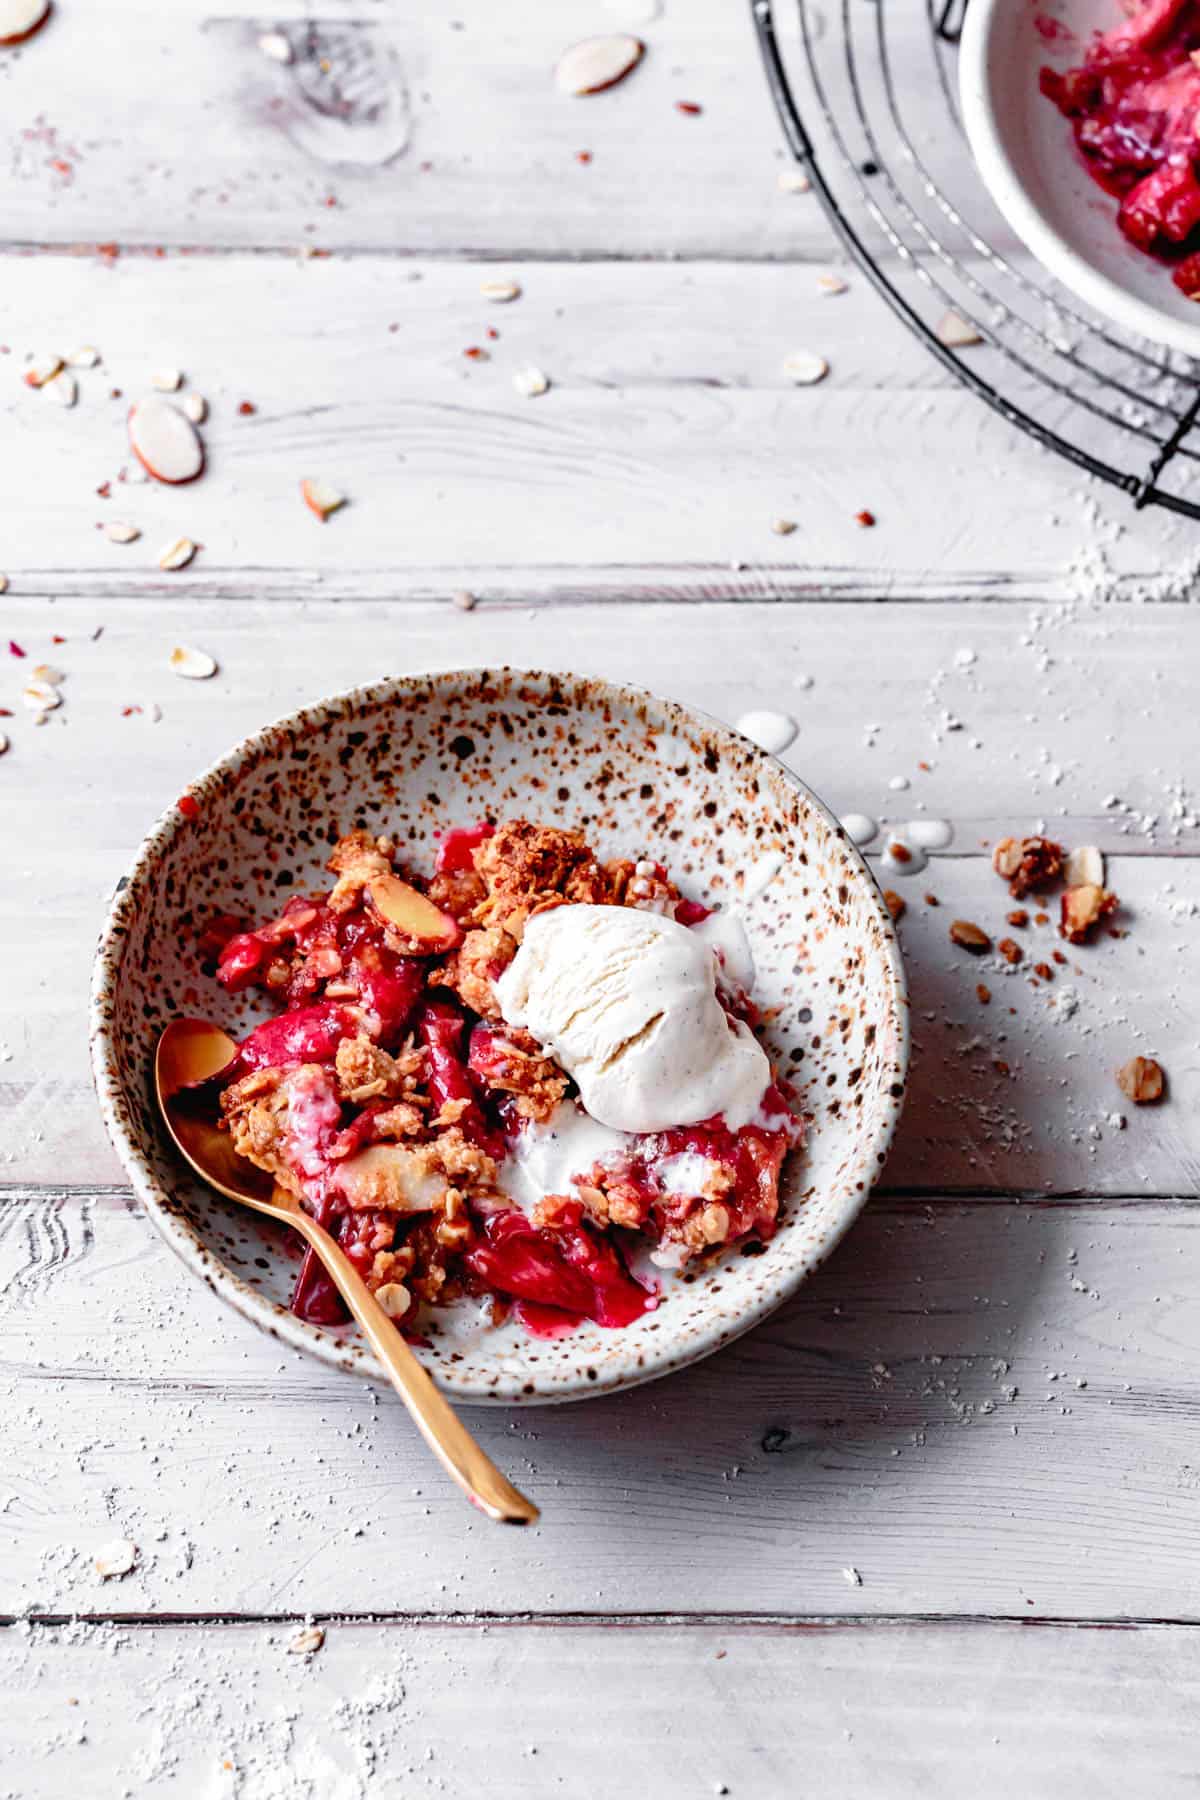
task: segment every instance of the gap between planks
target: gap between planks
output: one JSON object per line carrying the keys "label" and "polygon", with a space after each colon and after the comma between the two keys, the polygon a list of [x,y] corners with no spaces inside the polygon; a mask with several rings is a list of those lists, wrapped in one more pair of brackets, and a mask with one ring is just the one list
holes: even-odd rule
{"label": "gap between planks", "polygon": [[126,1629],[219,1628],[234,1629],[308,1622],[370,1628],[539,1631],[605,1628],[627,1630],[719,1631],[729,1634],[797,1635],[812,1633],[959,1628],[966,1630],[1044,1628],[1085,1632],[1200,1629],[1200,1617],[1187,1615],[1138,1617],[1117,1614],[1082,1618],[1068,1616],[939,1612],[875,1614],[796,1614],[728,1612],[509,1612],[355,1611],[311,1609],[273,1612],[84,1612],[0,1614],[0,1629],[35,1627],[54,1629],[75,1625],[110,1626]]}

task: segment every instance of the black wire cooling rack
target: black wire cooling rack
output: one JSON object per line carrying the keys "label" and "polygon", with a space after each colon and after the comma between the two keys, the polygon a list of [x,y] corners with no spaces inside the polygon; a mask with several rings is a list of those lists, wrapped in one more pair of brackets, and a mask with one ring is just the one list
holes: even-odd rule
{"label": "black wire cooling rack", "polygon": [[[800,40],[784,58],[772,0],[750,0],[769,85],[792,154],[809,179],[841,241],[884,300],[947,369],[1006,419],[1045,446],[1129,494],[1138,508],[1153,504],[1200,519],[1197,472],[1200,449],[1188,441],[1200,414],[1200,370],[1191,360],[1120,333],[1040,270],[1007,233],[978,178],[961,124],[957,94],[956,47],[968,0],[796,0]],[[967,347],[945,342],[947,312],[969,325],[982,341]]]}

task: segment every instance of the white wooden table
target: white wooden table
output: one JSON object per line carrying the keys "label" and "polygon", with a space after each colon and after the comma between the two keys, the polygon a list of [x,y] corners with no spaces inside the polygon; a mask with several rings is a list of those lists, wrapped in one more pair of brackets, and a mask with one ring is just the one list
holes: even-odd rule
{"label": "white wooden table", "polygon": [[[1200,1673],[1200,1331],[1197,742],[1196,533],[1080,482],[953,387],[850,270],[842,295],[819,290],[833,250],[812,198],[781,191],[782,156],[741,5],[673,0],[648,24],[641,0],[419,8],[408,0],[322,0],[311,58],[302,21],[183,0],[62,0],[42,36],[0,64],[6,146],[0,376],[4,630],[28,657],[0,655],[10,748],[0,764],[9,876],[0,889],[0,1388],[6,1444],[0,1479],[0,1794],[355,1799],[363,1795],[788,1796],[820,1786],[868,1796],[1193,1794]],[[912,1099],[882,1186],[845,1246],[790,1307],[725,1353],[662,1385],[584,1407],[476,1415],[483,1442],[545,1509],[532,1534],[489,1529],[436,1475],[397,1406],[263,1339],[187,1276],[134,1205],[92,1103],[82,1025],[91,954],[106,900],[152,817],[232,740],[303,701],[394,670],[502,660],[629,677],[733,720],[751,705],[786,711],[800,726],[787,758],[836,809],[952,818],[955,846],[910,887],[904,930],[918,1035]],[[1068,842],[1103,845],[1130,932],[1076,956],[1076,1012],[954,950],[949,919],[998,923],[1005,903],[981,842],[1042,818]],[[206,477],[182,490],[125,482],[124,407],[173,364],[211,403]],[[630,23],[651,48],[625,86],[587,101],[558,95],[550,71],[568,42]],[[99,346],[70,411],[21,384],[31,354]],[[1112,1075],[1134,1052],[1158,1055],[1172,1083],[1169,1105],[1133,1110]],[[62,670],[64,704],[38,729],[18,693],[38,661]],[[352,503],[323,527],[298,501],[302,476],[335,482]],[[191,686],[167,671],[172,644],[209,649],[221,673]],[[135,1572],[102,1584],[91,1555],[116,1536],[138,1544]],[[824,354],[830,378],[799,390],[781,372],[789,351]],[[204,546],[187,571],[160,573],[159,546],[184,533]],[[328,1631],[308,1660],[285,1649],[310,1615]],[[522,298],[489,306],[479,282],[512,275]],[[282,25],[297,60],[272,62],[257,38]],[[511,377],[533,365],[553,384],[528,400]],[[96,526],[128,519],[144,536],[121,547]]]}

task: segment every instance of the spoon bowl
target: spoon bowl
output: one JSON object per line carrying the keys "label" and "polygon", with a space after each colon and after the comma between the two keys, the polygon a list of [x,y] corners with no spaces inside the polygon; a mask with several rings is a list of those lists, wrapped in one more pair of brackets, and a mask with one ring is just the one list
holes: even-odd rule
{"label": "spoon bowl", "polygon": [[460,1421],[337,1241],[303,1207],[298,1198],[273,1181],[272,1176],[236,1153],[229,1136],[216,1123],[207,1084],[234,1064],[238,1046],[228,1034],[206,1020],[186,1018],[171,1021],[159,1037],[155,1055],[155,1089],[160,1112],[173,1142],[197,1176],[225,1197],[298,1230],[319,1257],[368,1340],[429,1447],[478,1509],[497,1522],[519,1524],[535,1523],[540,1512],[492,1463]]}

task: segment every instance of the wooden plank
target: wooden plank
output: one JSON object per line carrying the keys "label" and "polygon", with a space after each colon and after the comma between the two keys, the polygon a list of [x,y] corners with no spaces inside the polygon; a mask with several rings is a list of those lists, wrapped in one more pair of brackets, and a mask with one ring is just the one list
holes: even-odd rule
{"label": "wooden plank", "polygon": [[[1160,852],[1193,848],[1183,765],[1174,746],[1188,742],[1200,626],[1185,608],[1141,608],[1118,631],[1107,611],[1031,628],[1026,614],[1006,608],[873,608],[865,637],[858,608],[707,607],[693,627],[669,606],[461,612],[450,606],[242,604],[215,612],[178,596],[157,605],[9,600],[4,618],[28,657],[9,662],[10,750],[0,771],[22,880],[0,897],[0,1046],[0,1100],[6,1125],[0,1173],[12,1181],[120,1180],[95,1112],[78,1013],[103,907],[151,820],[239,735],[309,699],[396,668],[498,661],[563,666],[642,681],[731,720],[753,705],[790,709],[802,729],[785,757],[833,806],[903,819],[918,810],[962,821],[952,855],[903,887],[912,904],[904,922],[918,1049],[909,1108],[887,1180],[905,1187],[1171,1193],[1190,1190],[1200,1164],[1200,1085],[1189,1006],[1200,866]],[[1006,894],[979,853],[983,840],[1032,826],[1040,814],[1071,843],[1097,841],[1116,851],[1110,877],[1128,905],[1131,937],[1087,948],[1057,978],[1078,993],[1078,1013],[1064,1022],[1049,994],[990,958],[979,964],[947,942],[949,920],[967,916],[1002,936]],[[1171,1107],[1137,1114],[1122,1134],[1102,1122],[1122,1102],[1112,1072],[1131,1055],[1156,1051],[1172,1076]],[[65,705],[39,730],[19,707],[17,681],[43,656],[66,672]],[[171,643],[197,642],[221,658],[222,674],[210,684],[180,683],[164,667]],[[160,724],[121,709],[162,705]],[[1103,806],[1114,792],[1136,810],[1133,816]],[[945,709],[963,718],[964,731],[942,730]],[[1025,936],[1048,956],[1052,940],[1046,931]],[[994,990],[990,1008],[975,999],[980,980]],[[1145,813],[1160,819],[1153,838],[1139,828]],[[969,668],[955,660],[964,645],[976,654]]]}
{"label": "wooden plank", "polygon": [[[550,10],[528,2],[497,11],[483,0],[466,0],[450,14],[410,5],[365,9],[355,0],[334,0],[274,17],[241,6],[215,12],[207,0],[175,0],[168,14],[149,0],[114,0],[102,27],[66,10],[15,61],[8,80],[6,240],[18,243],[381,249],[399,255],[431,250],[567,255],[823,254],[824,230],[813,198],[782,194],[775,179],[786,158],[745,6],[690,0],[634,27],[650,47],[641,68],[620,87],[587,100],[559,94],[552,73],[561,51],[580,38],[630,25],[621,8],[564,0]],[[264,28],[287,34],[294,57],[282,66],[257,47]],[[681,100],[704,108],[690,117],[676,109]],[[780,16],[789,45],[796,35],[793,20]]]}
{"label": "wooden plank", "polygon": [[286,1653],[297,1627],[41,1629],[0,1639],[8,1705],[0,1768],[25,1800],[58,1800],[64,1792],[113,1791],[266,1796],[287,1800],[317,1793],[352,1800],[383,1792],[420,1795],[500,1790],[540,1800],[564,1794],[744,1795],[787,1800],[796,1793],[799,1747],[805,1781],[832,1782],[848,1793],[960,1800],[965,1768],[978,1800],[1048,1800],[1074,1782],[1093,1800],[1122,1800],[1148,1768],[1157,1795],[1194,1792],[1193,1716],[1200,1696],[1200,1647],[1194,1630],[1146,1627],[1128,1631],[947,1625],[803,1630],[540,1628],[536,1625],[375,1629],[333,1624],[319,1653],[305,1661]]}
{"label": "wooden plank", "polygon": [[[984,1614],[1054,1618],[1195,1618],[1196,1598],[1185,1577],[1200,1521],[1200,1325],[1193,1299],[1200,1276],[1200,1213],[1193,1203],[931,1205],[876,1201],[830,1262],[778,1316],[720,1355],[660,1385],[583,1405],[472,1417],[483,1443],[545,1509],[542,1525],[528,1534],[501,1534],[477,1517],[435,1471],[394,1401],[285,1351],[223,1307],[167,1254],[147,1220],[113,1196],[9,1195],[1,1213],[0,1374],[8,1447],[0,1495],[0,1613],[195,1614],[394,1611],[587,1613]],[[98,1583],[89,1556],[118,1535],[139,1545],[142,1565],[122,1582]]]}
{"label": "wooden plank", "polygon": [[[516,304],[490,307],[478,293],[484,264],[396,264],[379,258],[328,261],[136,259],[99,271],[94,261],[6,257],[1,272],[8,308],[0,470],[11,498],[2,558],[14,593],[102,598],[131,591],[154,603],[166,594],[396,598],[479,586],[499,597],[622,597],[957,596],[968,592],[1069,600],[1098,593],[1180,597],[1194,584],[1195,545],[1188,522],[1138,514],[1048,458],[950,381],[856,277],[833,299],[819,292],[813,272],[789,267],[513,264],[525,291]],[[206,477],[184,490],[121,483],[130,466],[125,414],[157,368],[179,366],[211,403]],[[105,366],[79,373],[80,403],[68,412],[19,380],[27,355],[83,341],[100,346]],[[312,474],[337,484],[352,504],[324,527],[302,507],[297,484]],[[790,385],[782,363],[796,349],[823,354],[832,373],[815,388]],[[160,547],[183,532],[204,545],[189,571],[165,577],[156,566]],[[538,400],[514,392],[515,371],[538,366],[554,385]],[[97,528],[107,518],[139,525],[142,541],[118,547]],[[776,519],[796,522],[792,535],[774,533]]]}

